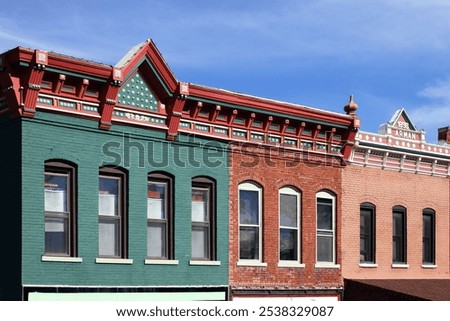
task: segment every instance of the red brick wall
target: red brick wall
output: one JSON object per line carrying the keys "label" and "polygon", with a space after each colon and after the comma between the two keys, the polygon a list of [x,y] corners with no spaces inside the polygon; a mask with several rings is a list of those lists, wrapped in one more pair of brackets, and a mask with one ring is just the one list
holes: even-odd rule
{"label": "red brick wall", "polygon": [[[351,279],[385,278],[444,278],[449,276],[449,178],[444,178],[365,167],[354,165],[348,165],[343,172],[342,223],[344,227],[342,234],[342,269],[343,277]],[[370,202],[376,206],[376,268],[364,268],[359,266],[359,207],[361,202]],[[398,204],[407,208],[407,260],[408,268],[400,269],[392,267],[392,207]],[[436,212],[436,268],[431,269],[422,267],[422,212],[423,208],[433,208]]]}
{"label": "red brick wall", "polygon": [[[296,155],[292,154],[279,155],[274,149],[272,155],[269,149],[244,147],[244,148],[235,147],[230,157],[230,284],[232,288],[279,288],[320,287],[342,287],[341,268],[315,268],[316,254],[315,250],[316,242],[316,193],[321,190],[326,189],[336,194],[337,212],[337,247],[336,254],[337,264],[341,264],[340,248],[341,212],[340,208],[341,186],[341,167],[338,160],[326,160],[320,157],[314,158],[310,156],[308,160],[292,162]],[[251,180],[263,187],[263,212],[262,216],[263,226],[263,240],[262,261],[268,263],[266,267],[237,266],[239,251],[238,190],[238,185],[246,180]],[[306,267],[278,267],[279,255],[279,235],[278,190],[286,185],[293,186],[301,192],[301,261]]]}

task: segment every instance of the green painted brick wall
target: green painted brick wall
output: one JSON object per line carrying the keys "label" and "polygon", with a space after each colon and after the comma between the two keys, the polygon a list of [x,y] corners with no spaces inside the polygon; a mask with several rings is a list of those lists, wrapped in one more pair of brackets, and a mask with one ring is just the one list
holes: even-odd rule
{"label": "green painted brick wall", "polygon": [[4,118],[0,118],[0,166],[1,170],[0,181],[0,212],[2,219],[0,225],[0,244],[2,255],[2,273],[0,273],[0,300],[21,300],[21,218],[20,214],[21,206],[21,168],[20,163],[21,151],[20,147],[21,139],[21,124],[19,119],[11,120]]}
{"label": "green painted brick wall", "polygon": [[[38,112],[34,119],[22,118],[22,191],[23,197],[22,244],[22,281],[25,285],[166,286],[228,285],[228,162],[227,145],[188,136],[180,136],[177,141],[171,143],[165,140],[165,133],[136,127],[115,125],[109,131],[99,130],[97,122],[60,115]],[[49,159],[64,159],[77,164],[78,219],[78,256],[83,259],[82,263],[43,262],[40,257],[44,254],[44,194],[43,190],[44,162]],[[135,260],[132,265],[110,264],[95,264],[98,251],[98,166],[118,160],[128,172],[129,201],[128,214],[128,258]],[[146,218],[147,174],[153,170],[166,171],[174,176],[175,202],[175,259],[179,260],[179,265],[144,265],[147,248],[147,223]],[[220,266],[190,266],[191,240],[191,213],[190,202],[191,179],[196,176],[209,176],[217,182],[217,260],[221,262]],[[123,150],[129,150],[130,157],[124,157]],[[204,157],[209,155],[210,162],[205,165]],[[108,142],[107,149],[105,154],[104,147]],[[169,157],[162,157],[166,152]]]}

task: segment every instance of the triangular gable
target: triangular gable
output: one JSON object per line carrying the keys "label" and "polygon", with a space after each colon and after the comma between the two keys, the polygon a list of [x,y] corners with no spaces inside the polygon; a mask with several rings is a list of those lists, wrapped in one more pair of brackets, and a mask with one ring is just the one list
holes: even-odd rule
{"label": "triangular gable", "polygon": [[418,131],[417,127],[414,124],[411,120],[407,113],[405,109],[404,110],[403,108],[396,111],[389,122],[389,124],[393,127],[403,129],[405,130]]}
{"label": "triangular gable", "polygon": [[122,79],[125,80],[121,87],[126,86],[132,78],[139,74],[142,79],[157,97],[162,101],[172,97],[177,88],[178,81],[177,80],[158,50],[152,40],[149,39],[133,47],[115,66],[115,68],[121,71]]}
{"label": "triangular gable", "polygon": [[135,108],[141,108],[149,110],[158,111],[158,100],[155,95],[151,89],[140,74],[141,73],[137,72],[133,76],[128,79],[121,87],[118,94],[118,103],[122,105],[129,106]]}
{"label": "triangular gable", "polygon": [[392,137],[405,139],[413,141],[421,141],[425,140],[425,132],[417,129],[417,128],[411,120],[406,111],[403,108],[396,111],[389,122],[381,125],[378,131],[379,134],[384,135],[392,136]]}

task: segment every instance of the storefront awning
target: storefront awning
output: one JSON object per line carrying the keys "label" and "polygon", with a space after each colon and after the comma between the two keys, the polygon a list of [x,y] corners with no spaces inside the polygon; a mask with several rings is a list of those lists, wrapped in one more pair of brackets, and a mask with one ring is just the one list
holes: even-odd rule
{"label": "storefront awning", "polygon": [[344,287],[344,301],[393,301],[391,300],[400,301],[412,300],[423,301],[450,301],[450,279],[360,279],[356,280],[346,279]]}

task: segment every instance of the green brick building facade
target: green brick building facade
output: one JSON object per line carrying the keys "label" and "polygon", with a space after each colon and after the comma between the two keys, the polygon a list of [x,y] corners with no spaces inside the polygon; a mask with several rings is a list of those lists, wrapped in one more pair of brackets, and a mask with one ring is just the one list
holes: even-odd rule
{"label": "green brick building facade", "polygon": [[[85,101],[78,96],[62,98],[56,95],[53,82],[51,94],[38,97],[33,115],[14,115],[14,109],[20,113],[20,103],[14,107],[4,96],[1,101],[8,101],[0,113],[0,132],[3,148],[0,164],[5,170],[0,183],[0,207],[7,218],[0,226],[0,233],[7,258],[0,281],[0,295],[3,300],[115,299],[120,300],[150,299],[154,300],[227,299],[228,285],[228,146],[223,142],[182,134],[171,140],[163,129],[117,122],[101,128],[97,111],[102,102],[89,104],[93,108],[83,115],[73,106],[82,106]],[[119,252],[102,254],[99,247],[100,233],[99,209],[101,201],[99,178],[101,168],[119,168],[123,174],[120,192],[122,196]],[[164,241],[169,248],[157,258],[149,252],[149,183],[153,174],[169,178],[167,205],[167,234]],[[50,206],[47,184],[55,163],[67,164],[72,167],[71,184],[67,183],[64,196],[70,206],[68,220],[46,216]],[[206,253],[198,255],[192,250],[193,231],[198,231],[193,226],[193,189],[197,181],[202,187],[208,181],[208,212]],[[27,67],[21,57],[14,61],[20,54],[18,50],[7,53],[3,62],[2,75],[8,74],[12,82],[23,83]],[[61,241],[68,249],[63,253],[51,249],[51,244],[60,242],[47,240],[63,230],[69,240]],[[76,83],[87,77],[86,71],[80,72],[58,70]],[[107,79],[91,75],[96,90],[101,96]],[[49,67],[42,81],[44,87],[47,79],[51,82],[56,73]],[[38,104],[55,103],[59,101],[58,108],[40,109]],[[138,73],[131,69],[129,78],[134,81]],[[152,105],[165,106],[154,98]],[[88,108],[81,108],[81,113]]]}

